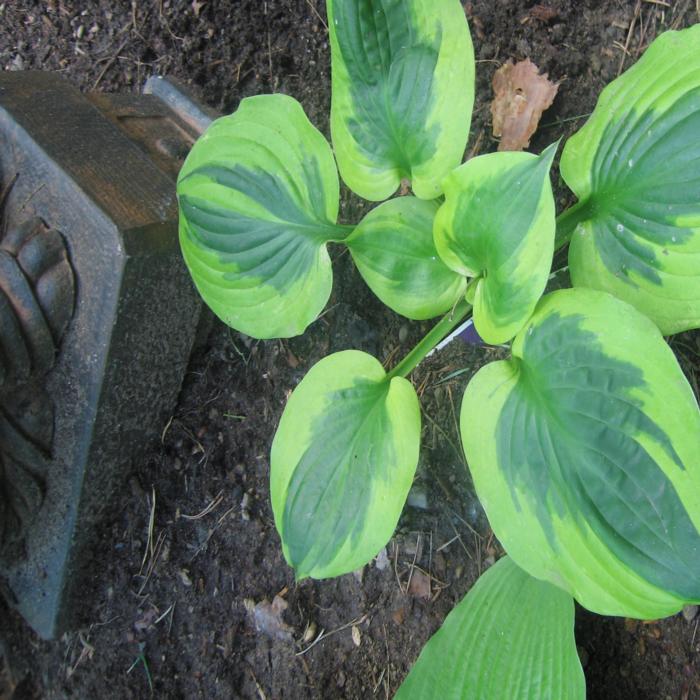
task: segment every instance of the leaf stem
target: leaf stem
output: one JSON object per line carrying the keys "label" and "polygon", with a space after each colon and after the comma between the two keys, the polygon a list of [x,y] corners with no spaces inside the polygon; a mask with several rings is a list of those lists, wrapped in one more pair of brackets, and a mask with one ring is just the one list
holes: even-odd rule
{"label": "leaf stem", "polygon": [[357,227],[357,225],[349,224],[331,224],[331,230],[338,233],[331,239],[329,239],[329,242],[338,243],[344,243],[347,239]]}
{"label": "leaf stem", "polygon": [[389,380],[395,377],[407,377],[438,343],[444,338],[471,313],[472,307],[465,299],[461,299],[450,312],[443,317],[403,359],[387,374]]}
{"label": "leaf stem", "polygon": [[594,208],[590,200],[585,200],[576,203],[557,217],[556,224],[555,251],[559,250],[568,244],[577,226],[582,222],[592,217],[594,213]]}

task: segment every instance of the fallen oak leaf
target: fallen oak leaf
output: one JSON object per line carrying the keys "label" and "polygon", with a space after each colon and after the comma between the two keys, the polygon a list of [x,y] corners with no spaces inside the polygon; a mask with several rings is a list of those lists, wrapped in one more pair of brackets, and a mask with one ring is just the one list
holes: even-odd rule
{"label": "fallen oak leaf", "polygon": [[549,81],[547,74],[541,75],[537,66],[528,59],[514,64],[511,59],[494,73],[493,86],[495,96],[491,104],[494,137],[500,137],[499,151],[520,151],[529,145],[530,139],[536,130],[542,114],[552,103],[557,93],[559,84]]}

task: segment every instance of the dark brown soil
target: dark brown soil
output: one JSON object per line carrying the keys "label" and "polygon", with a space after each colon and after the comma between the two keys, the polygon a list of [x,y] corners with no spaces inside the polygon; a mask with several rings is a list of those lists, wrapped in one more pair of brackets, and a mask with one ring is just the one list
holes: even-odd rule
{"label": "dark brown soil", "polygon": [[[216,323],[205,346],[193,357],[176,411],[162,438],[127,482],[113,518],[96,533],[93,572],[84,596],[83,627],[51,643],[40,641],[0,602],[5,671],[0,680],[14,698],[338,698],[391,697],[430,636],[500,550],[471,491],[457,432],[458,403],[469,376],[498,351],[454,344],[413,373],[424,411],[423,449],[417,480],[383,568],[375,564],[336,580],[296,583],[282,556],[268,501],[269,446],[287,395],[313,363],[329,352],[355,346],[391,363],[407,351],[430,325],[405,322],[383,309],[362,284],[347,255],[336,250],[336,286],[327,312],[305,336],[290,341],[252,342]],[[324,3],[319,0],[133,0],[12,0],[0,4],[0,65],[9,70],[37,68],[60,71],[83,90],[137,92],[151,74],[172,75],[194,86],[209,105],[228,113],[247,95],[280,90],[299,99],[314,123],[328,135],[330,72]],[[477,56],[477,98],[469,150],[477,154],[495,149],[489,122],[490,83],[494,71],[504,59],[529,57],[563,85],[532,143],[534,151],[575,130],[592,109],[600,90],[662,30],[686,26],[700,19],[694,1],[663,2],[568,0],[549,3],[554,15],[544,22],[531,1],[466,2]],[[698,622],[681,616],[650,624],[597,617],[580,610],[576,630],[591,699],[677,699],[700,698]],[[287,602],[283,621],[293,629],[291,642],[256,632],[248,607],[277,595]],[[674,340],[674,347],[692,382],[699,367],[700,339],[695,331]],[[343,216],[355,221],[365,205],[346,195]],[[303,635],[311,625],[326,636],[309,650]],[[145,556],[151,510],[155,509],[154,552]],[[469,371],[453,380],[438,382],[461,367]],[[431,575],[427,592],[419,568]],[[569,200],[559,187],[561,207]]]}

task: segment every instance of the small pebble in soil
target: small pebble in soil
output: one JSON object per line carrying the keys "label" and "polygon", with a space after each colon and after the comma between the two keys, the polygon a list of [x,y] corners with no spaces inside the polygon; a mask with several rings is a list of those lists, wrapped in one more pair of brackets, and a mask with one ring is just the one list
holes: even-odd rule
{"label": "small pebble in soil", "polygon": [[413,487],[409,493],[407,500],[407,504],[411,507],[422,510],[428,510],[428,501],[426,493],[418,487]]}
{"label": "small pebble in soil", "polygon": [[684,619],[689,622],[693,620],[697,616],[698,610],[698,605],[687,605],[683,607],[682,614]]}
{"label": "small pebble in soil", "polygon": [[384,546],[375,559],[375,565],[378,570],[382,571],[386,569],[390,564],[386,549]]}
{"label": "small pebble in soil", "polygon": [[248,492],[244,493],[240,504],[241,510],[241,519],[245,521],[250,521],[250,514],[248,509],[250,502],[250,496]]}
{"label": "small pebble in soil", "polygon": [[405,324],[400,327],[398,335],[399,341],[399,342],[404,343],[406,340],[408,336],[408,326]]}

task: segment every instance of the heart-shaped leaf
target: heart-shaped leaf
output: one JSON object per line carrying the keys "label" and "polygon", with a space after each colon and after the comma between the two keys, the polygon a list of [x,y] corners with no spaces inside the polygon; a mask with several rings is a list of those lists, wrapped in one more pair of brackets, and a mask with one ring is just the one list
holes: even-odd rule
{"label": "heart-shaped leaf", "polygon": [[687,602],[700,602],[700,414],[695,398],[674,356],[653,323],[629,305],[599,290],[560,290],[544,297],[527,325],[513,341],[513,359],[489,364],[477,373],[467,388],[462,405],[461,428],[464,447],[476,489],[494,531],[516,563],[535,577],[546,579],[570,591],[581,604],[597,613],[649,619],[674,614]]}
{"label": "heart-shaped leaf", "polygon": [[180,206],[180,239],[182,251],[194,281],[205,302],[227,324],[255,338],[287,337],[299,334],[320,314],[331,292],[332,270],[325,243],[345,237],[345,228],[336,225],[339,199],[338,176],[330,147],[320,132],[311,125],[298,102],[287,96],[278,94],[244,98],[235,114],[216,120],[196,143],[181,169],[177,187]]}
{"label": "heart-shaped leaf", "polygon": [[441,194],[441,179],[461,162],[468,136],[474,93],[474,64],[473,49],[463,8],[458,0],[327,0],[332,60],[332,91],[331,128],[334,148],[342,177],[351,189],[365,199],[376,201],[388,198],[405,178],[411,180],[416,196],[431,200]]}
{"label": "heart-shaped leaf", "polygon": [[700,326],[700,137],[700,24],[679,32],[666,32],[656,39],[638,62],[603,91],[594,112],[584,127],[567,142],[561,161],[561,175],[580,200],[577,206],[562,216],[559,227],[563,238],[573,230],[569,256],[572,284],[608,291],[631,304],[653,320],[665,335]]}
{"label": "heart-shaped leaf", "polygon": [[585,700],[585,681],[574,639],[574,606],[571,596],[557,587],[529,576],[505,556],[483,574],[465,597],[448,616],[442,626],[423,649],[417,662],[395,696],[395,700],[516,700]]}
{"label": "heart-shaped leaf", "polygon": [[479,334],[486,342],[497,344],[510,340],[527,322],[546,286],[552,259],[555,230],[554,202],[548,173],[557,147],[554,143],[538,157],[525,153],[506,152],[485,155],[472,159],[449,175],[444,181],[445,201],[435,218],[434,237],[437,250],[447,265],[455,271],[472,278],[467,297],[474,307],[474,324]]}
{"label": "heart-shaped leaf", "polygon": [[286,560],[296,571],[297,577],[327,578],[350,572],[369,562],[389,540],[395,528],[413,479],[418,460],[420,433],[420,414],[417,396],[410,382],[400,377],[389,379],[381,365],[374,357],[358,351],[345,351],[325,357],[311,369],[289,399],[273,442],[271,454],[271,499],[276,525],[281,537]]}
{"label": "heart-shaped leaf", "polygon": [[365,281],[382,302],[398,313],[412,319],[421,320],[431,318],[449,311],[464,293],[466,286],[465,278],[449,269],[438,255],[433,241],[433,221],[439,204],[410,197],[400,197],[383,203],[368,213],[346,241],[355,262]]}

